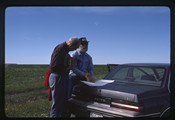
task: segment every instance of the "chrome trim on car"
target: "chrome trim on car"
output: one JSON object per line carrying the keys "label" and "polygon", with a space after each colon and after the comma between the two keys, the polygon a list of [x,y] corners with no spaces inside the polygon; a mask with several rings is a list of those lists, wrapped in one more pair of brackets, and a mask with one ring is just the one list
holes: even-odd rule
{"label": "chrome trim on car", "polygon": [[171,108],[169,107],[165,109],[160,116],[161,118],[163,116],[165,112],[166,112]]}
{"label": "chrome trim on car", "polygon": [[138,117],[148,117],[155,116],[159,116],[160,114],[160,112],[156,112],[158,113],[154,113],[143,115],[135,116]]}
{"label": "chrome trim on car", "polygon": [[139,109],[139,106],[136,106],[124,104],[113,102],[111,104],[123,107],[126,107],[135,109]]}
{"label": "chrome trim on car", "polygon": [[[123,110],[116,108],[108,107],[110,106],[99,103],[93,102],[95,103],[86,106],[87,108],[88,109],[92,111],[94,111],[94,110],[99,112],[100,113],[106,114],[110,114],[115,117],[115,116],[120,117],[125,117],[123,116],[128,117],[134,117],[134,112],[135,113],[137,112],[126,111],[128,110]],[[130,112],[133,113],[133,114],[126,114]]]}
{"label": "chrome trim on car", "polygon": [[[112,114],[114,116],[119,116],[117,117],[122,116],[120,117],[124,116],[129,117],[135,117],[131,115],[127,115],[123,112],[118,110],[118,112],[114,111],[110,110],[112,109],[107,108],[103,108],[100,106],[101,107],[97,106],[99,107],[92,105],[88,105],[87,108],[89,110],[95,111],[94,110],[99,112],[100,113],[106,114],[104,113],[108,114]],[[116,113],[120,113],[121,114],[116,114]]]}
{"label": "chrome trim on car", "polygon": [[170,88],[170,74],[169,76],[168,85],[168,89],[169,93],[171,93]]}
{"label": "chrome trim on car", "polygon": [[94,102],[94,106],[96,104],[97,105],[101,105],[105,107],[110,107],[110,105],[102,103]]}
{"label": "chrome trim on car", "polygon": [[[90,110],[92,110],[92,109],[97,111],[101,113],[105,112],[106,114],[110,114],[114,116],[115,118],[115,116],[120,117],[144,117],[159,116],[160,114],[160,112],[154,113],[143,115],[138,115],[134,116],[136,112],[126,111],[128,110],[122,110],[115,108],[110,108],[112,107],[108,108],[103,108],[100,106],[96,107],[98,106],[91,105],[89,105],[86,107]],[[134,113],[132,114],[126,114],[130,112],[130,113]]]}
{"label": "chrome trim on car", "polygon": [[[102,103],[93,102],[89,102],[89,104],[86,103],[86,104],[82,101],[74,99],[72,99],[70,100],[75,102],[73,103],[76,103],[80,106],[84,106],[86,108],[90,111],[93,112],[93,111],[96,112],[103,114],[104,116],[123,117],[145,117],[156,116],[160,116],[160,112],[154,113],[143,115],[135,115],[139,112],[130,111],[126,110],[122,110],[117,108],[108,107],[110,106]],[[79,104],[78,103],[81,103],[81,105]]]}

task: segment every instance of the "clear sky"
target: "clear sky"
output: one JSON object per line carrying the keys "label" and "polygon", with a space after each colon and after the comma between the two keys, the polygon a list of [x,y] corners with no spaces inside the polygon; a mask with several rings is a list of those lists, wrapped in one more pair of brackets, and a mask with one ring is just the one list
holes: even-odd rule
{"label": "clear sky", "polygon": [[170,63],[170,9],[167,7],[126,7],[116,7],[118,6],[108,7],[66,7],[60,6],[62,7],[7,7],[5,14],[5,63],[28,64],[49,64],[52,51],[56,45],[65,41],[74,36],[80,37],[85,36],[89,41],[89,48],[88,53],[92,56],[94,64],[103,64],[114,63],[118,64],[125,63],[147,62]]}

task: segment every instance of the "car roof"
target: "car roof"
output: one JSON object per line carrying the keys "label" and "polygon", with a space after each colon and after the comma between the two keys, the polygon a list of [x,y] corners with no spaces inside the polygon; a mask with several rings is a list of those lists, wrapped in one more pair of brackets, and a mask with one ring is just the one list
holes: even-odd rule
{"label": "car roof", "polygon": [[170,67],[170,64],[168,63],[124,63],[126,64],[121,64],[119,65],[123,65],[136,66],[150,66],[163,67]]}

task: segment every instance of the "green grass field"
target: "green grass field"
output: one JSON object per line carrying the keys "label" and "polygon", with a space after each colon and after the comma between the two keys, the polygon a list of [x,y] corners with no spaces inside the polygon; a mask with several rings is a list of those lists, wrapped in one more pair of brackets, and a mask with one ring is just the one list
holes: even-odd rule
{"label": "green grass field", "polygon": [[[49,67],[49,65],[17,65],[13,64],[15,65],[6,65],[5,70],[5,113],[6,117],[49,117],[50,111],[51,103],[47,98],[47,90],[44,86],[43,82],[45,78],[45,75],[46,71]],[[108,72],[107,66],[105,65],[94,65],[95,76],[95,80],[100,79],[102,79]]]}

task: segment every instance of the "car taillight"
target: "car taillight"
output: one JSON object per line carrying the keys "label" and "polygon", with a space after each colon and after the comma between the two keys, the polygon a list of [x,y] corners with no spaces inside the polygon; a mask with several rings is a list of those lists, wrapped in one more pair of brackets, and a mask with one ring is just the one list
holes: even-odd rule
{"label": "car taillight", "polygon": [[141,105],[137,103],[124,100],[114,99],[112,99],[111,103],[111,107],[113,107],[127,110],[139,112],[143,110],[143,106],[141,106]]}

